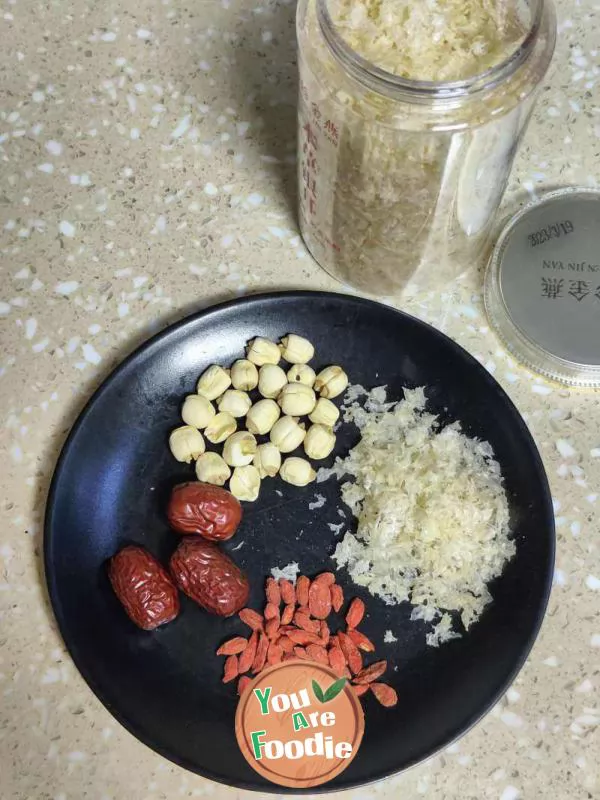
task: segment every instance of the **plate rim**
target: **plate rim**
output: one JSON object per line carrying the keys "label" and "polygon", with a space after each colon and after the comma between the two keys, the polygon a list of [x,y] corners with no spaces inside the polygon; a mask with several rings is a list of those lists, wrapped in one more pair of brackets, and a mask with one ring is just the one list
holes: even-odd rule
{"label": "plate rim", "polygon": [[[43,571],[52,613],[65,647],[79,673],[99,701],[124,729],[142,744],[160,756],[195,774],[219,784],[249,791],[276,794],[322,794],[344,791],[370,785],[400,774],[429,759],[470,732],[489,712],[512,684],[526,662],[537,639],[544,620],[551,593],[556,551],[556,534],[551,492],[547,474],[537,444],[520,411],[502,386],[468,350],[436,327],[405,311],[363,296],[322,290],[284,290],[255,293],[209,305],[160,330],[137,346],[120,361],[93,392],[79,412],[62,446],[54,468],[46,500],[44,516]],[[543,595],[526,646],[505,680],[451,740],[437,743],[427,752],[398,769],[388,770],[365,780],[354,780],[333,786],[327,784],[310,789],[296,790],[276,785],[261,785],[243,780],[230,780],[209,770],[201,771],[193,764],[156,742],[110,702],[85,665],[75,642],[65,634],[67,626],[63,613],[56,577],[52,568],[53,518],[60,481],[75,439],[90,413],[105,393],[135,361],[184,329],[207,317],[251,304],[268,303],[279,300],[305,300],[310,298],[333,301],[351,302],[360,307],[379,307],[410,321],[441,339],[480,372],[497,391],[519,421],[522,432],[528,441],[541,485],[543,500],[548,519],[548,555]]]}

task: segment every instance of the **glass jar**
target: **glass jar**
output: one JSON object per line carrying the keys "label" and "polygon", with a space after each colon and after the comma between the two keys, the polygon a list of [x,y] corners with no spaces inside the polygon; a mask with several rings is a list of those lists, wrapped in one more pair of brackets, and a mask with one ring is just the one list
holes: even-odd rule
{"label": "glass jar", "polygon": [[336,29],[326,0],[300,0],[296,14],[300,76],[298,162],[300,228],[306,245],[318,263],[339,280],[369,294],[392,295],[401,292],[408,284],[425,289],[442,286],[471,268],[481,266],[489,252],[491,232],[519,142],[531,113],[536,93],[550,63],[555,44],[556,22],[551,0],[525,0],[527,18],[519,46],[500,63],[464,79],[447,82],[428,82],[399,77],[374,66],[351,49]]}

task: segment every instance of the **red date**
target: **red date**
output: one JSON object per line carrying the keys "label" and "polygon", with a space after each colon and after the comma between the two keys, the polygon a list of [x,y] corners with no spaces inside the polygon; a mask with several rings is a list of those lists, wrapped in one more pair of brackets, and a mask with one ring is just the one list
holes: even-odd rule
{"label": "red date", "polygon": [[241,503],[228,491],[220,487],[200,482],[190,482],[176,486],[172,491],[167,513],[170,525],[178,532],[184,534],[198,534],[211,541],[218,541],[230,539],[238,528],[242,515]]}
{"label": "red date", "polygon": [[225,617],[233,615],[245,606],[249,593],[249,586],[247,578],[232,560],[215,545],[198,537],[185,537],[171,558],[170,564],[171,572],[179,588],[193,600],[209,612]]}
{"label": "red date", "polygon": [[168,573],[158,561],[142,547],[132,545],[122,549],[109,561],[108,574],[114,591],[131,620],[143,630],[152,630],[176,618],[181,608],[177,589]]}

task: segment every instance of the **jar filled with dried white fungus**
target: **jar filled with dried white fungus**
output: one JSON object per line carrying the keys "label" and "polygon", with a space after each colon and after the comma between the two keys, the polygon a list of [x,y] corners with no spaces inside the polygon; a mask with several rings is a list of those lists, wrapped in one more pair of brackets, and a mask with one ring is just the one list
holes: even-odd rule
{"label": "jar filled with dried white fungus", "polygon": [[554,50],[556,25],[552,0],[300,0],[297,13],[300,84],[299,113],[299,213],[302,235],[314,258],[331,274],[343,282],[371,294],[388,295],[400,293],[409,284],[419,288],[439,287],[483,262],[488,252],[493,223],[508,179],[514,156]]}

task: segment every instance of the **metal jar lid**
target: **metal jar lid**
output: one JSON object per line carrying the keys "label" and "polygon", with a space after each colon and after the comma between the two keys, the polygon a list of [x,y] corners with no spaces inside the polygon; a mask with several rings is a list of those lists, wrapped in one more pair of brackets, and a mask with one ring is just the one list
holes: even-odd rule
{"label": "metal jar lid", "polygon": [[485,278],[485,301],[487,313],[491,323],[507,348],[529,368],[556,381],[573,386],[600,388],[600,191],[582,188],[568,188],[551,192],[525,207],[510,220],[503,230],[492,254]]}

